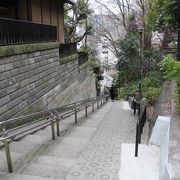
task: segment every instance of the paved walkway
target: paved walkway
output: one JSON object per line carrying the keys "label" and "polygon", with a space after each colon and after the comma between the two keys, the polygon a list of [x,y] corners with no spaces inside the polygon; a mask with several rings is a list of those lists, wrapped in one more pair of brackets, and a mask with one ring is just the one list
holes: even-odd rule
{"label": "paved walkway", "polygon": [[[130,142],[134,143],[135,139],[135,120],[133,114],[132,116],[132,111],[126,109],[127,106],[125,102],[124,103],[116,101],[118,102],[110,102],[108,106],[110,106],[107,112],[99,112],[98,115],[104,116],[93,137],[87,147],[84,151],[80,156],[66,179],[69,180],[82,180],[89,179],[93,180],[110,179],[115,179],[120,167],[121,143],[126,142]],[[125,109],[122,109],[124,105]]]}
{"label": "paved walkway", "polygon": [[119,180],[118,176],[118,172],[120,168],[121,154],[121,143],[135,143],[135,132],[136,118],[126,102],[114,101],[116,102],[109,102],[94,113],[90,113],[91,109],[90,108],[88,118],[84,119],[84,111],[79,116],[81,117],[76,126],[74,123],[74,116],[65,120],[60,123],[61,137],[57,138],[56,141],[51,141],[51,133],[50,126],[32,135],[27,136],[18,142],[13,142],[10,147],[14,164],[14,173],[9,176],[6,172],[8,168],[1,164],[5,164],[4,153],[0,150],[0,159],[2,160],[0,163],[0,180],[55,180],[55,179],[62,180],[99,180],[104,179]]}

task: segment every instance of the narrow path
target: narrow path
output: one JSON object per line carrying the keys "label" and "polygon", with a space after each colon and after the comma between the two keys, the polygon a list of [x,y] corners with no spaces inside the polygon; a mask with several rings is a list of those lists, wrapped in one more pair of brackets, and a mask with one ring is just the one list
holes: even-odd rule
{"label": "narrow path", "polygon": [[117,101],[115,102],[111,102],[111,107],[105,114],[104,118],[91,141],[87,147],[84,151],[80,156],[67,177],[66,180],[84,180],[89,179],[93,180],[110,179],[112,180],[115,179],[118,172],[120,168],[121,143],[125,142],[126,143],[134,143],[135,139],[135,122],[136,122],[131,110],[128,109],[126,102],[121,102]]}
{"label": "narrow path", "polygon": [[[0,180],[56,180],[54,179],[63,180],[101,180],[105,179],[118,180],[118,172],[120,168],[121,144],[124,143],[134,143],[135,139],[135,132],[136,118],[126,102],[114,101],[116,102],[109,102],[94,113],[90,113],[92,108],[89,108],[89,117],[84,119],[84,112],[82,112],[78,115],[81,117],[77,124],[74,124],[74,116],[73,116],[60,122],[61,136],[54,141],[51,141],[51,127],[48,127],[24,138],[18,142],[13,142],[10,147],[14,164],[14,174],[7,174],[7,169],[5,160],[0,162]],[[0,159],[4,158],[2,150],[0,153]]]}

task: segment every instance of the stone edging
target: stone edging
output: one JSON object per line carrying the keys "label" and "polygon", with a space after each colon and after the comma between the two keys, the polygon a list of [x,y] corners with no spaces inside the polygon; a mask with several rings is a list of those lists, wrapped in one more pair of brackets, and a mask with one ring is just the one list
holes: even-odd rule
{"label": "stone edging", "polygon": [[79,66],[79,71],[80,71],[87,67],[88,65],[88,63],[84,63],[83,65]]}
{"label": "stone edging", "polygon": [[78,54],[73,54],[75,55],[71,55],[69,56],[64,58],[60,58],[60,62],[61,66],[63,64],[65,64],[72,61],[78,60]]}
{"label": "stone edging", "polygon": [[20,54],[32,52],[37,51],[46,50],[50,49],[57,48],[59,47],[59,43],[57,42],[47,42],[45,43],[40,43],[26,44],[18,45],[2,46],[0,48],[0,57],[10,56]]}

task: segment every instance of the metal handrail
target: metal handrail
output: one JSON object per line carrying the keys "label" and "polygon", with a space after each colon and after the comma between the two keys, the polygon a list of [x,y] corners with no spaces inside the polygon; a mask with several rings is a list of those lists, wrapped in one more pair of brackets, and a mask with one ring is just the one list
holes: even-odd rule
{"label": "metal handrail", "polygon": [[[63,119],[64,119],[74,114],[75,116],[75,123],[77,123],[77,113],[80,111],[85,110],[85,116],[86,118],[88,114],[87,111],[88,107],[92,106],[92,111],[94,111],[94,106],[96,102],[97,104],[97,108],[98,108],[105,103],[108,99],[107,95],[103,95],[98,97],[85,99],[86,100],[79,101],[55,108],[50,109],[43,111],[38,112],[10,119],[6,121],[0,122],[0,128],[2,128],[2,132],[0,134],[0,141],[2,141],[5,150],[8,167],[9,173],[13,173],[13,168],[11,159],[11,155],[9,145],[9,143],[13,141],[19,135],[26,133],[32,133],[31,129],[32,130],[39,130],[46,126],[51,125],[52,133],[52,140],[55,140],[55,125],[56,123],[57,132],[57,136],[60,136],[59,122]],[[17,123],[31,119],[31,122],[28,121],[21,125],[10,129],[7,129],[7,125],[8,125],[12,123]],[[33,118],[37,118],[35,119],[37,120],[32,121]],[[33,125],[33,128],[28,126]]]}
{"label": "metal handrail", "polygon": [[143,101],[143,99],[139,99],[135,93],[133,95],[132,93],[127,95],[127,100],[128,100],[131,107],[134,111],[134,115],[136,115],[136,111],[138,110],[137,115],[138,113],[138,117],[136,125],[136,133],[135,150],[135,157],[139,156],[138,155],[138,146],[141,142],[141,134],[142,136],[144,126],[146,122],[146,116],[147,102]]}
{"label": "metal handrail", "polygon": [[138,109],[138,119],[136,125],[136,135],[135,150],[135,157],[139,156],[138,155],[138,146],[141,142],[141,134],[142,136],[144,126],[146,122],[146,111],[147,105],[146,101],[145,103],[143,103],[140,101],[138,101],[134,100],[134,116],[136,113],[136,109]]}

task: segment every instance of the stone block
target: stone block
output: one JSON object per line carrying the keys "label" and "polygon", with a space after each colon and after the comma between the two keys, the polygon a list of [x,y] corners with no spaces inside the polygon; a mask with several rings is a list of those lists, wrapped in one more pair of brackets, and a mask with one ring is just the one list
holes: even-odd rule
{"label": "stone block", "polygon": [[46,50],[42,50],[41,52],[40,50],[40,55],[42,56],[47,54],[47,51]]}
{"label": "stone block", "polygon": [[23,101],[22,97],[20,97],[8,103],[7,106],[9,110],[21,103]]}
{"label": "stone block", "polygon": [[18,83],[15,84],[10,86],[9,85],[6,89],[6,93],[9,94],[19,89],[20,88],[20,84]]}
{"label": "stone block", "polygon": [[31,70],[26,73],[25,74],[25,78],[29,78],[33,76],[34,75],[34,71],[32,70]]}
{"label": "stone block", "polygon": [[15,76],[19,74],[20,73],[19,69],[14,69],[10,71],[11,75],[11,76]]}
{"label": "stone block", "polygon": [[12,85],[16,83],[17,81],[15,77],[11,77],[8,81],[10,86],[11,85]]}
{"label": "stone block", "polygon": [[8,95],[0,99],[0,107],[6,104],[10,101],[10,96]]}
{"label": "stone block", "polygon": [[27,92],[27,87],[25,87],[16,91],[11,94],[10,95],[10,99],[13,100],[21,96]]}
{"label": "stone block", "polygon": [[22,67],[18,69],[19,73],[25,73],[30,70],[29,66],[24,66],[26,67]]}
{"label": "stone block", "polygon": [[5,70],[5,66],[4,65],[0,65],[0,72],[6,71]]}
{"label": "stone block", "polygon": [[3,105],[5,106],[0,107],[0,115],[4,114],[7,110],[8,111],[7,105]]}
{"label": "stone block", "polygon": [[2,118],[5,120],[9,119],[13,116],[19,112],[19,110],[18,106],[16,106],[14,107],[4,114],[3,114]]}
{"label": "stone block", "polygon": [[21,111],[22,110],[28,106],[28,103],[25,101],[24,101],[18,105],[18,109]]}
{"label": "stone block", "polygon": [[30,77],[30,83],[32,83],[38,80],[39,79],[39,75],[37,73],[37,75]]}
{"label": "stone block", "polygon": [[41,55],[41,52],[39,51],[35,52],[33,54],[34,57],[37,57]]}
{"label": "stone block", "polygon": [[10,76],[11,78],[11,75],[9,71],[1,73],[0,74],[0,80],[4,80],[9,78]]}
{"label": "stone block", "polygon": [[30,58],[25,60],[25,64],[26,66],[30,64],[33,64],[34,62],[34,58]]}
{"label": "stone block", "polygon": [[12,70],[13,68],[13,63],[9,63],[11,64],[5,64],[4,67],[5,71]]}
{"label": "stone block", "polygon": [[36,62],[34,63],[39,62],[43,60],[43,57],[41,56],[37,56],[39,57],[34,57],[34,62]]}
{"label": "stone block", "polygon": [[22,63],[20,61],[18,62],[14,62],[13,64],[14,68],[18,68],[22,67]]}
{"label": "stone block", "polygon": [[19,82],[25,79],[24,74],[20,74],[15,77],[16,78],[16,82]]}
{"label": "stone block", "polygon": [[27,100],[28,105],[30,105],[34,102],[35,102],[37,98],[34,96],[30,96]]}
{"label": "stone block", "polygon": [[4,65],[5,63],[6,58],[4,57],[2,58],[0,58],[0,65]]}
{"label": "stone block", "polygon": [[27,86],[27,91],[29,91],[35,88],[35,84],[33,83],[28,85]]}
{"label": "stone block", "polygon": [[6,80],[2,80],[4,81],[0,81],[0,88],[2,89],[8,86],[9,84],[10,83]]}
{"label": "stone block", "polygon": [[1,89],[0,92],[0,98],[1,98],[7,95],[8,94],[6,88],[5,89]]}

